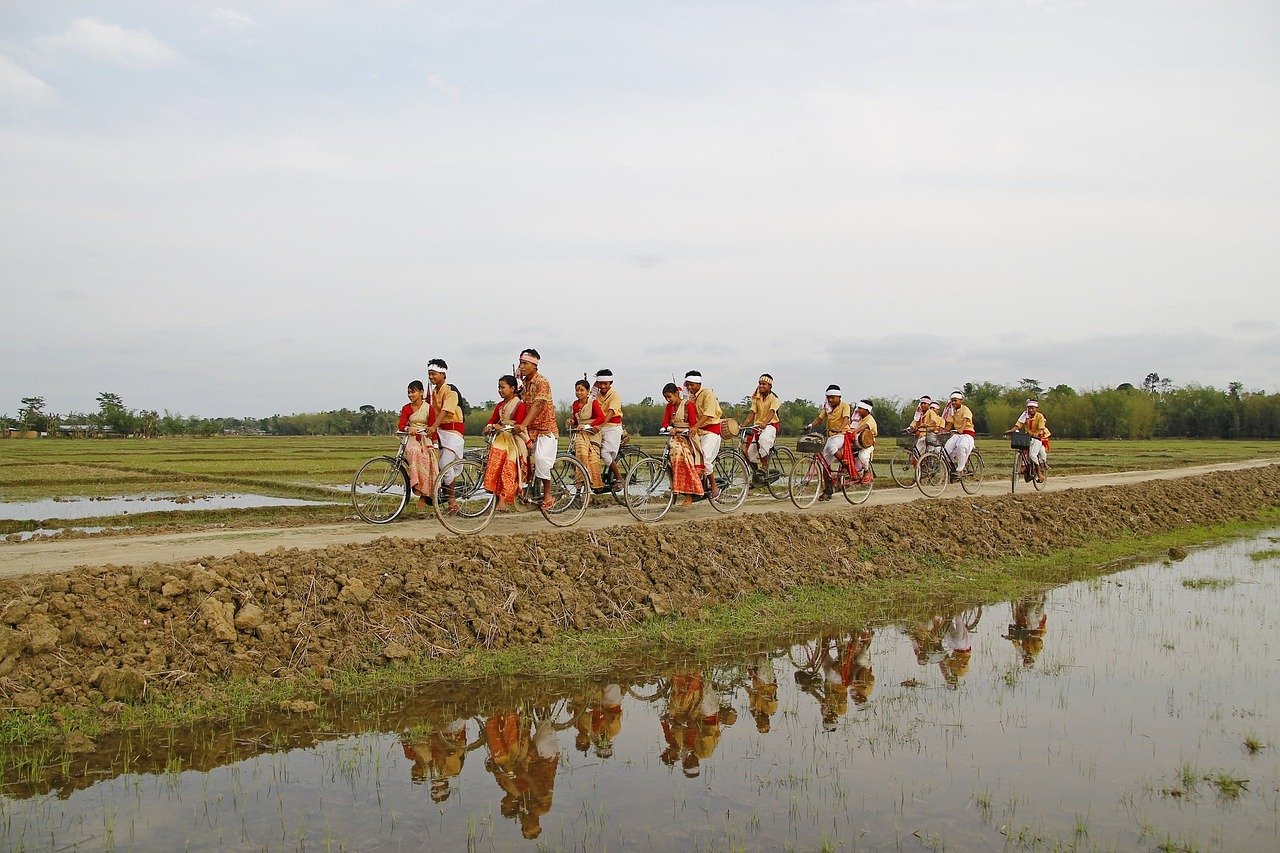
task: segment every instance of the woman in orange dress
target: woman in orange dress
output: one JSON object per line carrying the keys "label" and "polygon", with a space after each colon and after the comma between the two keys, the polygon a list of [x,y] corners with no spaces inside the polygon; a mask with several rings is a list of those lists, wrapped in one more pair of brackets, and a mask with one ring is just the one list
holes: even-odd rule
{"label": "woman in orange dress", "polygon": [[484,432],[495,436],[489,450],[484,482],[485,489],[498,497],[498,511],[505,511],[512,506],[519,490],[525,483],[528,464],[528,453],[525,441],[515,435],[526,414],[526,407],[516,394],[517,384],[514,376],[504,375],[498,381],[498,392],[501,399],[484,428]]}
{"label": "woman in orange dress", "polygon": [[429,435],[430,404],[424,400],[424,387],[422,381],[414,380],[407,386],[409,401],[402,409],[397,427],[397,431],[408,431],[411,436],[405,446],[405,457],[413,493],[425,503],[434,501],[436,477],[438,473],[436,449]]}
{"label": "woman in orange dress", "polygon": [[682,496],[680,506],[691,506],[694,497],[704,495],[704,489],[701,478],[703,457],[693,426],[697,420],[697,411],[693,400],[682,401],[677,385],[669,382],[662,391],[667,403],[661,430],[669,435],[669,462],[671,467],[672,491]]}
{"label": "woman in orange dress", "polygon": [[595,494],[603,491],[600,456],[601,435],[600,430],[605,422],[605,414],[599,402],[590,395],[590,385],[585,378],[575,383],[575,392],[576,398],[572,405],[572,411],[569,421],[572,437],[572,448],[575,456],[587,470],[590,478],[590,486]]}

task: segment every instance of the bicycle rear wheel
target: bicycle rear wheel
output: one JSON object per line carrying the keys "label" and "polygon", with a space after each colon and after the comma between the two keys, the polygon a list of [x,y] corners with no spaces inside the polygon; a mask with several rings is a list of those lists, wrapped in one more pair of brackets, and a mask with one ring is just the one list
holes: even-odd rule
{"label": "bicycle rear wheel", "polygon": [[553,505],[549,508],[539,505],[543,515],[554,526],[565,527],[571,526],[580,520],[590,503],[591,487],[589,474],[585,466],[577,458],[564,455],[557,457],[553,463],[549,482]]}
{"label": "bicycle rear wheel", "polygon": [[820,461],[815,453],[797,456],[791,470],[789,481],[789,496],[794,505],[802,509],[809,508],[815,504],[823,486]]}
{"label": "bicycle rear wheel", "polygon": [[960,478],[961,487],[966,494],[974,494],[979,491],[984,475],[984,462],[979,452],[976,448],[970,455],[966,464],[966,474]]}
{"label": "bicycle rear wheel", "polygon": [[922,456],[918,462],[916,484],[920,491],[925,495],[931,497],[936,497],[942,494],[949,481],[950,467],[938,453],[930,452]]}
{"label": "bicycle rear wheel", "polygon": [[394,457],[385,456],[372,459],[363,464],[353,478],[351,489],[353,506],[358,516],[367,523],[378,524],[389,523],[399,516],[408,502],[409,482],[407,474]]}
{"label": "bicycle rear wheel", "polygon": [[775,446],[768,459],[768,464],[764,474],[767,488],[771,496],[779,501],[789,497],[789,480],[795,461],[795,455],[787,448]]}
{"label": "bicycle rear wheel", "polygon": [[869,498],[874,486],[874,472],[871,476],[867,477],[865,483],[862,477],[855,475],[846,475],[841,477],[841,486],[843,495],[850,504],[857,505],[863,503]]}
{"label": "bicycle rear wheel", "polygon": [[625,505],[626,502],[623,485],[630,470],[641,460],[650,458],[648,454],[639,448],[631,445],[624,445],[620,450],[616,462],[619,472],[619,476],[611,491],[613,499],[620,505]]}
{"label": "bicycle rear wheel", "polygon": [[897,485],[902,488],[910,488],[915,485],[916,477],[916,468],[914,464],[914,454],[904,448],[897,448],[891,457],[889,463],[890,476]]}
{"label": "bicycle rear wheel", "polygon": [[624,483],[623,493],[627,510],[638,520],[651,523],[660,520],[672,507],[675,497],[668,468],[661,460],[650,457],[637,462],[629,472]]}
{"label": "bicycle rear wheel", "polygon": [[[465,535],[477,533],[484,529],[492,519],[497,503],[497,497],[485,490],[483,485],[485,469],[475,460],[464,457],[449,464],[440,474],[440,484],[434,506],[438,518],[445,528],[456,534]],[[444,484],[446,477],[452,480],[454,509],[449,507],[448,488]]]}
{"label": "bicycle rear wheel", "polygon": [[750,488],[750,471],[744,458],[736,451],[719,452],[714,461],[713,468],[713,475],[720,494],[711,501],[713,508],[723,513],[735,512],[744,502]]}

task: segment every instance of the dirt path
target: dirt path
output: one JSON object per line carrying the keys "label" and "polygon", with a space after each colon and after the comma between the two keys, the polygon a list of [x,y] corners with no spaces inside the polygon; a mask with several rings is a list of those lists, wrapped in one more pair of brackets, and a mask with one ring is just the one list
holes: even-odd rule
{"label": "dirt path", "polygon": [[[452,537],[428,511],[380,528],[362,523],[282,528],[243,528],[225,531],[203,530],[197,532],[26,542],[0,546],[0,577],[23,574],[60,572],[76,566],[124,565],[129,566],[227,556],[241,551],[262,554],[277,549],[313,549],[334,545],[371,542],[380,538],[428,539],[440,536]],[[1217,471],[1239,470],[1276,464],[1274,458],[1179,468],[1049,478],[1046,492],[1182,478]],[[625,510],[604,497],[574,529],[598,529],[637,523]],[[552,530],[538,512],[497,518],[484,534],[523,533]],[[915,489],[898,489],[887,477],[882,478],[866,505],[886,505],[926,499]],[[800,512],[791,503],[753,494],[740,513],[757,513],[781,511]],[[690,510],[673,510],[660,525],[677,524],[690,520],[723,518],[708,506],[698,506]],[[989,473],[979,494],[991,496],[1009,494],[1009,477],[1000,464],[998,477]],[[838,497],[829,504],[804,511],[813,514],[855,511]],[[942,499],[964,497],[958,486],[950,486]]]}

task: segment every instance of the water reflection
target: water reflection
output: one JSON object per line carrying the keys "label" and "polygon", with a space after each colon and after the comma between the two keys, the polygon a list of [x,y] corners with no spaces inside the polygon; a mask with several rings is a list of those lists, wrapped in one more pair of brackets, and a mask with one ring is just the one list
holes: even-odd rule
{"label": "water reflection", "polygon": [[[1280,561],[1250,561],[1257,542],[1195,552],[1176,567],[1157,564],[1003,603],[946,606],[892,623],[846,625],[806,639],[627,668],[587,682],[510,680],[442,685],[362,702],[337,701],[314,718],[291,716],[218,729],[106,738],[89,753],[3,753],[4,798],[0,798],[0,844],[6,848],[123,843],[144,847],[247,848],[338,846],[532,848],[531,839],[549,847],[744,848],[847,846],[1042,846],[1275,848],[1280,843],[1277,685],[1280,681]],[[1187,574],[1233,577],[1235,586],[1189,589],[1180,583]],[[1246,789],[1223,794],[1218,778],[1249,779]]]}

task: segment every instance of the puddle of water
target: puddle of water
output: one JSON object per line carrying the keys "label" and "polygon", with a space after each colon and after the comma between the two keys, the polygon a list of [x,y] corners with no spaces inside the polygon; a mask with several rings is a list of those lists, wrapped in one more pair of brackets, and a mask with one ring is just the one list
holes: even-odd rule
{"label": "puddle of water", "polygon": [[106,845],[207,849],[326,846],[347,847],[534,849],[536,843],[559,848],[742,849],[886,847],[976,849],[1069,846],[1135,849],[1276,849],[1280,844],[1280,631],[1280,557],[1250,559],[1273,544],[1264,538],[1198,551],[1179,563],[1155,563],[1014,602],[952,609],[890,625],[855,625],[784,648],[722,655],[715,666],[664,666],[587,685],[515,679],[497,685],[449,684],[328,710],[318,724],[299,716],[124,740],[36,767],[15,754],[4,758],[0,847]]}
{"label": "puddle of water", "polygon": [[0,503],[0,518],[11,520],[64,520],[163,511],[180,511],[287,506],[328,506],[331,502],[267,496],[243,494],[201,495],[141,495],[100,498],[48,499],[25,502]]}
{"label": "puddle of water", "polygon": [[51,538],[69,531],[90,534],[102,533],[107,530],[113,531],[128,530],[130,526],[76,526],[68,528],[56,528],[50,529],[42,528],[26,531],[21,531],[4,536],[0,536],[0,541],[25,542],[35,538]]}

